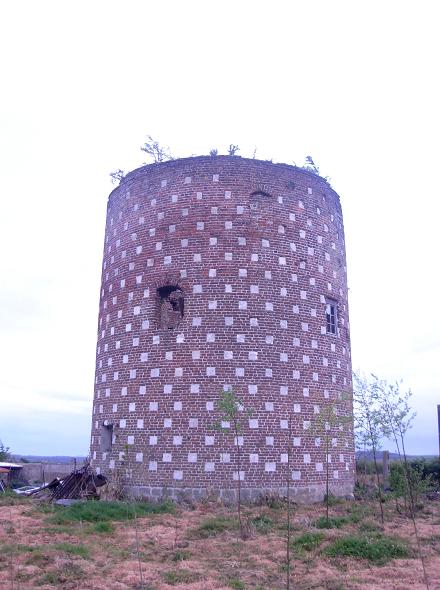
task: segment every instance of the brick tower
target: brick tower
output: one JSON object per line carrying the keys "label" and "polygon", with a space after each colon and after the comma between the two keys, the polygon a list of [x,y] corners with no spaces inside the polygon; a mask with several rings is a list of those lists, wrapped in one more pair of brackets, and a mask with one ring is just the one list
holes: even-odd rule
{"label": "brick tower", "polygon": [[[324,498],[326,466],[324,439],[329,441],[330,488],[335,495],[351,494],[354,480],[354,450],[352,421],[324,423],[320,419],[331,406],[338,416],[351,416],[351,371],[344,234],[339,197],[322,177],[297,167],[232,156],[202,156],[148,165],[129,173],[109,196],[103,261],[91,445],[92,465],[106,475],[119,468],[135,493],[150,496],[185,493],[197,498],[214,488],[225,498],[233,498],[239,476],[245,497],[253,498],[264,490],[285,490],[288,477],[295,497],[308,501]],[[243,417],[244,426],[238,438],[212,429],[219,418],[217,406],[221,390],[230,386],[253,415]],[[287,467],[289,418],[291,423],[291,462]],[[236,444],[241,448],[241,474],[237,464]]]}

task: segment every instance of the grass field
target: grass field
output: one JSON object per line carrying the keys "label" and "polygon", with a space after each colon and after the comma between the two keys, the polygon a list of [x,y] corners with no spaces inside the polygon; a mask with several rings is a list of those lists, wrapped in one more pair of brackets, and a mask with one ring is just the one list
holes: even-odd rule
{"label": "grass field", "polygon": [[[215,503],[203,502],[192,509],[183,509],[170,503],[159,504],[111,502],[88,502],[67,508],[35,503],[32,499],[0,496],[0,589],[11,590],[41,589],[116,590],[163,590],[179,588],[190,590],[275,590],[286,588],[286,506],[281,502],[272,507],[265,505],[243,508],[250,538],[241,541],[234,509]],[[323,505],[294,506],[292,513],[292,559],[291,590],[420,589],[425,588],[411,520],[395,511],[391,502],[385,504],[386,524],[381,528],[376,506],[368,502],[343,501],[331,507],[331,518],[327,523]],[[440,589],[440,502],[431,502],[418,513],[417,520],[431,590]]]}

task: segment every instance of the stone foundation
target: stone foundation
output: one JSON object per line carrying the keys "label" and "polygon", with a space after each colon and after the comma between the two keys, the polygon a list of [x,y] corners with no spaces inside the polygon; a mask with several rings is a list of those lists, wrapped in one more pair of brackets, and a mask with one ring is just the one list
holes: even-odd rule
{"label": "stone foundation", "polygon": [[[227,504],[233,504],[237,502],[238,493],[236,488],[229,489],[189,488],[142,486],[133,486],[127,489],[127,494],[138,499],[143,498],[158,502],[168,498],[178,503],[186,501],[200,501],[208,497],[219,500]],[[290,487],[290,497],[296,502],[302,504],[321,502],[325,499],[326,487],[324,483],[305,487]],[[257,487],[253,488],[241,488],[241,498],[244,503],[253,503],[266,496],[274,496],[287,497],[287,488],[268,488]],[[353,499],[353,484],[347,482],[336,487],[330,487],[330,493],[335,497]]]}

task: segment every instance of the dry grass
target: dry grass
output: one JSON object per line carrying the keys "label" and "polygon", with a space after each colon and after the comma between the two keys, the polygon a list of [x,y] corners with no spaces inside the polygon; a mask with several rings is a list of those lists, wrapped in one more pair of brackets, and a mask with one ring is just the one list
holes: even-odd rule
{"label": "dry grass", "polygon": [[[193,510],[176,509],[174,514],[165,511],[152,512],[145,507],[137,521],[138,539],[137,545],[135,524],[126,511],[121,516],[114,505],[111,511],[88,506],[74,511],[75,518],[69,520],[66,509],[38,508],[29,500],[9,503],[0,507],[0,589],[11,590],[41,589],[112,590],[167,590],[178,588],[190,590],[276,590],[285,588],[286,530],[286,511],[284,505],[246,507],[243,514],[252,536],[244,542],[240,539],[234,510],[216,504],[202,503]],[[374,504],[345,502],[331,508],[332,528],[319,528],[325,511],[323,506],[295,507],[293,511],[292,534],[293,567],[291,587],[297,590],[335,590],[424,589],[411,521],[395,512],[391,504],[385,504],[386,524],[382,531]],[[440,590],[440,504],[432,502],[417,516],[431,589]],[[377,547],[380,557],[393,544],[387,559],[377,561]],[[143,586],[140,581],[140,567],[142,571]]]}

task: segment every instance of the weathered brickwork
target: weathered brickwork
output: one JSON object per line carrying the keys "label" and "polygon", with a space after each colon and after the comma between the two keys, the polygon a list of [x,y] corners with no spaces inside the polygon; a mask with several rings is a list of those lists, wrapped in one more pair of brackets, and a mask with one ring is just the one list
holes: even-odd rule
{"label": "weathered brickwork", "polygon": [[[93,465],[104,474],[121,467],[136,492],[159,495],[164,488],[174,495],[184,489],[197,496],[211,488],[227,496],[233,493],[238,476],[248,497],[267,489],[285,489],[288,476],[296,496],[306,499],[322,499],[325,487],[325,446],[320,417],[331,403],[339,414],[350,415],[351,368],[344,235],[339,197],[321,177],[296,167],[228,156],[190,158],[145,166],[130,173],[109,196],[102,275],[91,447]],[[326,425],[330,438],[329,461],[331,490],[340,496],[351,492],[354,475],[354,453],[352,423]],[[213,428],[219,417],[216,407],[222,388],[230,386],[252,411],[252,416],[243,416],[244,425],[238,440]],[[291,466],[287,465],[289,415],[291,419]],[[242,465],[238,474],[236,445],[240,445]]]}

